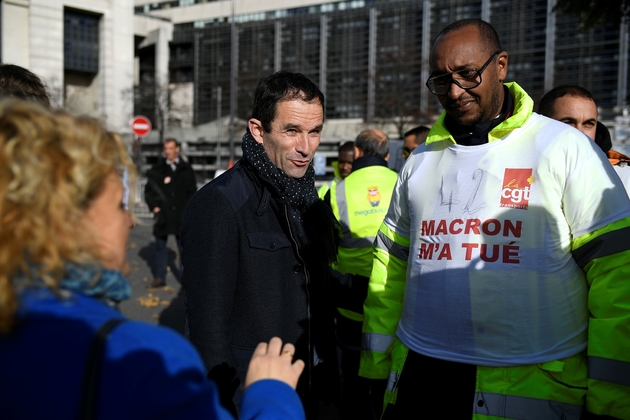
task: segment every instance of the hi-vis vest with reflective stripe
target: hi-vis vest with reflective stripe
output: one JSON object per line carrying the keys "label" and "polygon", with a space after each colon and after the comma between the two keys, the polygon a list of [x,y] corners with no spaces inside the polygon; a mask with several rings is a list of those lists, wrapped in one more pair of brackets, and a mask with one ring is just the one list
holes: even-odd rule
{"label": "hi-vis vest with reflective stripe", "polygon": [[[478,366],[473,419],[500,418],[579,418],[579,406],[584,405],[589,412],[630,420],[630,309],[627,304],[630,293],[630,243],[627,239],[630,232],[630,217],[620,218],[610,218],[608,225],[572,237],[570,245],[574,258],[587,275],[589,317],[587,354],[581,353],[563,359],[518,366]],[[360,375],[369,378],[389,378],[389,391],[386,395],[386,401],[395,401],[394,391],[406,357],[407,348],[395,336],[403,305],[411,235],[403,235],[384,223],[380,228],[374,265],[366,305]],[[514,132],[528,119],[534,103],[516,83],[507,84],[515,100],[514,116],[501,124],[489,134],[490,141],[497,140]],[[600,201],[618,201],[620,212],[625,212],[629,204],[618,184],[611,188],[599,187],[601,197],[593,201],[582,198],[563,208],[568,213],[586,205],[603,205]],[[429,133],[427,144],[437,141],[453,141],[443,124],[444,114]]]}
{"label": "hi-vis vest with reflective stripe", "polygon": [[[476,420],[496,419],[500,418],[530,420],[546,419],[555,420],[579,420],[582,416],[584,399],[587,392],[586,357],[584,353],[579,354],[564,359],[529,365],[500,367],[477,366],[474,400],[471,406],[471,419]],[[392,361],[392,370],[389,376],[385,395],[384,406],[395,403],[398,383],[409,349],[397,339],[391,351]]]}
{"label": "hi-vis vest with reflective stripe", "polygon": [[340,222],[342,229],[342,235],[340,239],[337,270],[343,273],[356,274],[369,277],[372,267],[373,254],[372,249],[372,244],[390,204],[393,189],[397,179],[397,173],[381,165],[375,165],[362,168],[353,172],[343,181],[337,184],[335,189],[331,189],[331,204],[333,212]]}

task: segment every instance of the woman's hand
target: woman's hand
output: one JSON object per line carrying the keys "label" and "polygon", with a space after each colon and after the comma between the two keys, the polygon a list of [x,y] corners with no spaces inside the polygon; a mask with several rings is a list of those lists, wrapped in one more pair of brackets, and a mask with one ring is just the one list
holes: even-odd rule
{"label": "woman's hand", "polygon": [[283,346],[281,338],[275,337],[270,340],[269,344],[262,342],[258,345],[254,352],[250,362],[245,381],[245,388],[258,380],[267,379],[275,379],[286,383],[295,389],[300,375],[303,370],[305,365],[302,360],[298,360],[292,363],[295,350],[295,345],[288,343]]}

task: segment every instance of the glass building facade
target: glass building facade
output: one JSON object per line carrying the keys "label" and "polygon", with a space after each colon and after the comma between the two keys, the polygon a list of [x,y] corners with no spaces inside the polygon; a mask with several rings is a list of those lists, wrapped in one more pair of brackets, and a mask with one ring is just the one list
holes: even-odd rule
{"label": "glass building facade", "polygon": [[[581,33],[576,32],[577,22],[574,18],[550,12],[550,0],[513,1],[509,0],[453,0],[411,1],[356,0],[235,16],[236,48],[232,49],[231,18],[220,17],[175,25],[170,54],[171,82],[195,82],[195,124],[205,123],[230,113],[231,53],[236,53],[237,118],[247,119],[251,111],[253,90],[261,77],[280,69],[301,72],[319,85],[326,95],[326,118],[359,118],[369,122],[406,118],[418,123],[430,123],[441,110],[440,104],[424,85],[428,72],[429,48],[440,30],[453,21],[465,18],[481,18],[490,22],[498,32],[504,48],[509,54],[508,81],[517,81],[537,102],[549,88],[563,84],[578,84],[590,90],[604,113],[627,103],[628,72],[619,69],[627,68],[629,50],[619,27],[603,26]],[[136,13],[150,13],[151,8],[184,7],[199,1],[171,1],[136,7]]]}

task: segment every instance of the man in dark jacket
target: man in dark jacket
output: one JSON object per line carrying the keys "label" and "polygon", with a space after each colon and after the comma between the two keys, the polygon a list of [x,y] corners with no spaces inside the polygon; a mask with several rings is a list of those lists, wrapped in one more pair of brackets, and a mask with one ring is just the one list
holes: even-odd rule
{"label": "man in dark jacket", "polygon": [[164,141],[164,152],[165,158],[159,160],[147,174],[147,183],[145,189],[145,199],[149,208],[154,214],[154,222],[153,233],[155,237],[154,270],[154,281],[147,287],[154,288],[166,286],[167,250],[166,245],[169,234],[175,235],[181,257],[181,249],[179,237],[179,232],[185,207],[196,191],[196,181],[194,172],[190,165],[179,156],[180,147],[176,139],[169,138]]}
{"label": "man in dark jacket", "polygon": [[261,79],[255,93],[253,114],[242,141],[243,157],[234,167],[204,187],[193,197],[186,210],[181,231],[185,272],[184,279],[190,340],[199,350],[212,378],[219,384],[223,403],[228,404],[243,381],[249,358],[258,343],[275,336],[296,345],[296,356],[307,364],[297,387],[308,416],[313,418],[318,394],[315,390],[320,382],[328,392],[339,389],[333,323],[334,307],[329,300],[327,269],[336,256],[336,222],[331,211],[318,197],[315,189],[311,162],[320,140],[324,117],[324,97],[318,88],[302,74],[279,72]]}

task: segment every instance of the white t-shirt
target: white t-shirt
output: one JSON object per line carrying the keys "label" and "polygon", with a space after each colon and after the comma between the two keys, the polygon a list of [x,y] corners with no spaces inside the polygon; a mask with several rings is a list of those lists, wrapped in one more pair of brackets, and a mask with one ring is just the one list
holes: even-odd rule
{"label": "white t-shirt", "polygon": [[403,309],[397,333],[402,342],[414,351],[433,357],[478,365],[505,366],[543,362],[573,355],[586,347],[588,319],[587,286],[584,272],[576,263],[571,254],[572,239],[593,231],[630,214],[627,197],[618,192],[623,188],[603,154],[596,152],[594,143],[567,125],[533,114],[526,123],[501,140],[478,146],[462,146],[443,141],[421,146],[423,152],[412,155],[400,174],[385,223],[399,234],[410,238],[410,252]]}

